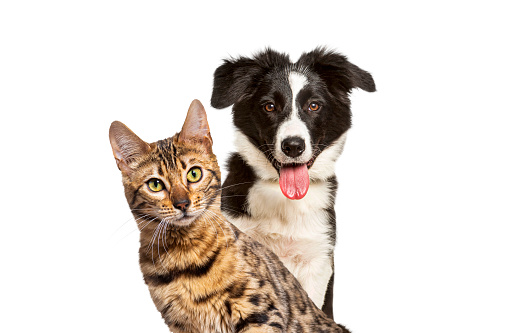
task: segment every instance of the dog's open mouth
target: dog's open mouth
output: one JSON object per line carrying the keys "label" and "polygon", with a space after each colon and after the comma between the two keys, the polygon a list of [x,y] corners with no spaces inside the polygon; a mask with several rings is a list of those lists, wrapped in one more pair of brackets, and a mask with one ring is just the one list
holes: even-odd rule
{"label": "dog's open mouth", "polygon": [[274,157],[271,162],[273,164],[274,168],[278,171],[284,166],[304,165],[306,165],[309,170],[312,166],[316,158],[316,155],[315,155],[306,163],[305,164],[299,163],[283,164],[276,159]]}
{"label": "dog's open mouth", "polygon": [[280,188],[283,194],[288,198],[292,200],[297,200],[301,199],[305,196],[308,191],[310,181],[308,171],[314,162],[315,157],[314,157],[305,164],[279,164],[279,182]]}

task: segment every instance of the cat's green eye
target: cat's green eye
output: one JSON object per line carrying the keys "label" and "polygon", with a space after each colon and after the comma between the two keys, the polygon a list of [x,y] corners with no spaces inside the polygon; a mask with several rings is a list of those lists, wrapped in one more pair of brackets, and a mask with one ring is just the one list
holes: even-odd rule
{"label": "cat's green eye", "polygon": [[197,182],[201,179],[202,175],[202,172],[200,168],[198,167],[194,167],[190,169],[187,175],[187,178],[188,182],[193,183]]}
{"label": "cat's green eye", "polygon": [[154,178],[155,179],[150,179],[147,183],[149,189],[154,192],[158,192],[163,190],[164,189],[164,185],[162,181],[158,179]]}

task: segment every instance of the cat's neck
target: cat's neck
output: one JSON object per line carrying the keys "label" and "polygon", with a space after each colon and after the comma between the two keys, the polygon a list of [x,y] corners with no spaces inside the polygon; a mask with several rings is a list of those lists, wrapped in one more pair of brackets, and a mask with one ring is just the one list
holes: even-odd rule
{"label": "cat's neck", "polygon": [[223,244],[227,247],[234,242],[235,236],[233,230],[222,214],[219,207],[212,207],[206,211],[195,221],[190,225],[186,227],[177,227],[164,223],[160,224],[156,222],[152,223],[141,231],[140,241],[141,245],[140,250],[140,261],[143,266],[153,265],[152,269],[160,271],[177,270],[184,270],[192,267],[199,266],[205,261],[207,257]]}

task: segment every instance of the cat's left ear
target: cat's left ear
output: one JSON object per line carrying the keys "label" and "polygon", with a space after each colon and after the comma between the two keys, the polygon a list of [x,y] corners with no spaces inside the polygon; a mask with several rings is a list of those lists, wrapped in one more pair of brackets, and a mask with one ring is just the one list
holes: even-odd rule
{"label": "cat's left ear", "polygon": [[199,100],[196,99],[192,101],[190,106],[184,123],[181,131],[178,138],[178,141],[187,141],[192,140],[201,142],[210,153],[211,151],[212,143],[212,139],[210,133],[207,117],[205,110],[203,106]]}
{"label": "cat's left ear", "polygon": [[118,121],[114,121],[111,125],[109,131],[109,137],[115,159],[118,167],[124,175],[128,175],[132,173],[131,163],[151,150],[149,144],[142,140],[124,124]]}

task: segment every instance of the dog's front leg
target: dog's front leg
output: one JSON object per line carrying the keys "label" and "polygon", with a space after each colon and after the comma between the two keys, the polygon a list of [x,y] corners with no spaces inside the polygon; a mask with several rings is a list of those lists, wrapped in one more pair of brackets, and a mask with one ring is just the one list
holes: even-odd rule
{"label": "dog's front leg", "polygon": [[283,261],[287,268],[295,275],[305,291],[318,308],[322,308],[324,303],[328,285],[333,273],[333,264],[331,259],[327,256],[323,258],[315,258],[311,260],[296,260],[292,261],[288,259]]}

